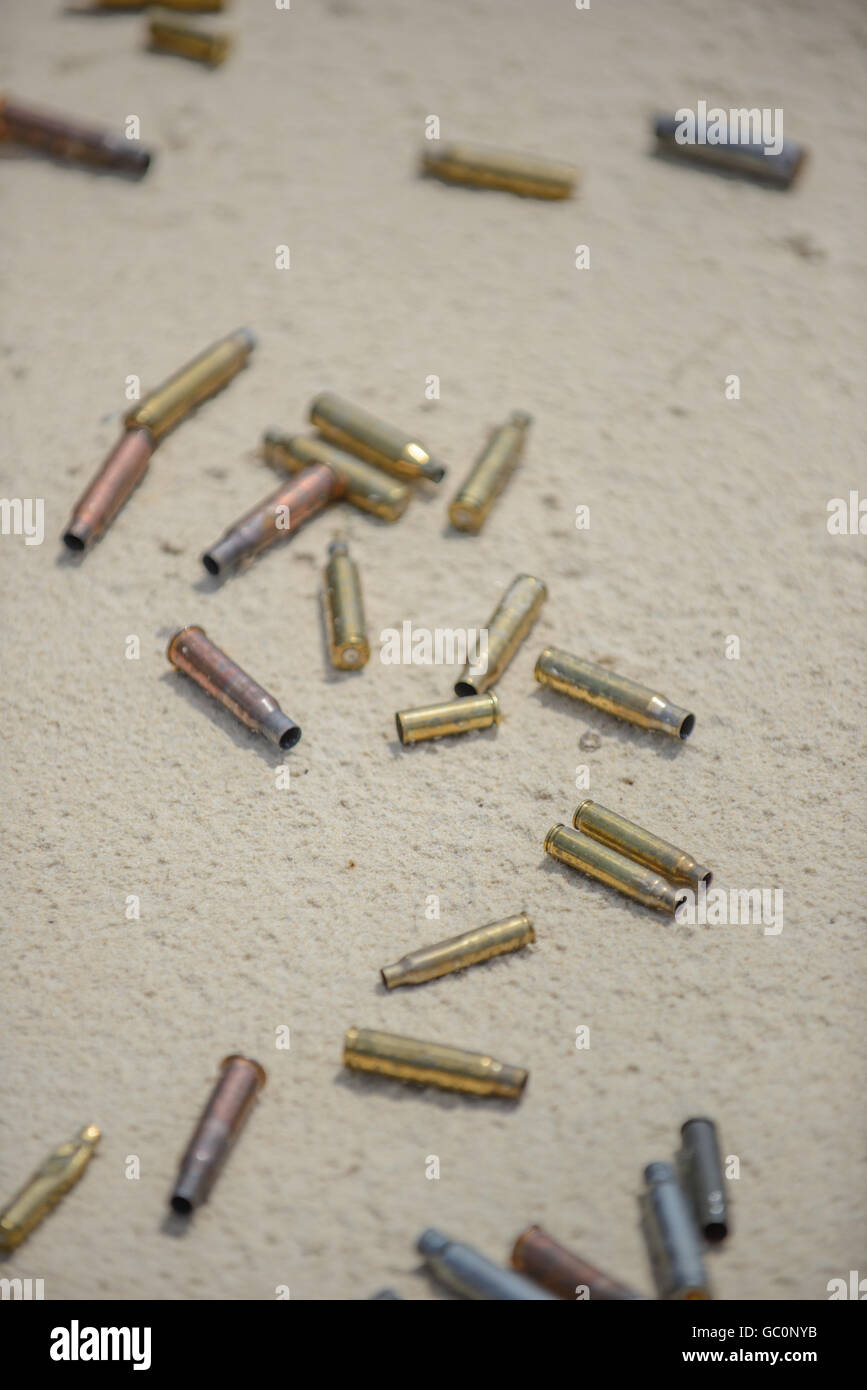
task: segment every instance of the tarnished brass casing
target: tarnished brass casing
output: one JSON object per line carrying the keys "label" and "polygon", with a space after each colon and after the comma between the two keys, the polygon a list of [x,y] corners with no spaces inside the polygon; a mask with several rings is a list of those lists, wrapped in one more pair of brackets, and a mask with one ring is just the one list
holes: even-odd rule
{"label": "tarnished brass casing", "polygon": [[292,477],[230,527],[223,535],[202,557],[202,563],[209,573],[218,575],[237,567],[277,542],[291,539],[305,523],[343,494],[343,480],[324,464],[314,464]]}
{"label": "tarnished brass casing", "polygon": [[410,435],[333,392],[323,392],[312,400],[309,419],[329,441],[398,477],[412,479],[426,478],[438,484],[445,475],[445,467],[432,457],[424,447]]}
{"label": "tarnished brass casing", "polygon": [[124,419],[128,428],[147,428],[157,442],[205,400],[219,391],[245,366],[256,344],[255,335],[245,327],[231,333],[204,351],[133,407]]}
{"label": "tarnished brass casing", "polygon": [[345,1034],[343,1061],[347,1067],[398,1079],[481,1096],[497,1096],[512,1099],[520,1098],[529,1075],[524,1069],[499,1062],[488,1055],[471,1052],[433,1042],[422,1041],[376,1030],[353,1028]]}
{"label": "tarnished brass casing", "polygon": [[388,521],[396,521],[405,511],[411,496],[411,488],[377,468],[316,436],[286,435],[276,430],[269,430],[263,437],[263,452],[266,459],[296,473],[313,463],[323,463],[343,477],[346,485],[345,500],[362,509]]}
{"label": "tarnished brass casing", "polygon": [[602,843],[659,872],[675,882],[687,883],[695,887],[702,882],[709,886],[712,876],[711,871],[696,861],[694,857],[624,817],[590,800],[584,800],[574,812],[572,823],[574,827]]}
{"label": "tarnished brass casing", "polygon": [[563,199],[573,196],[578,180],[578,171],[572,166],[544,158],[468,143],[441,144],[437,141],[429,141],[422,153],[422,172],[448,182],[509,191],[524,196],[551,199]]}
{"label": "tarnished brass casing", "polygon": [[682,893],[664,878],[605,845],[559,823],[550,829],[544,843],[544,849],[552,857],[615,888],[649,907],[674,914],[681,900]]}
{"label": "tarnished brass casing", "polygon": [[407,744],[490,727],[498,722],[501,717],[498,700],[491,691],[468,698],[457,698],[437,704],[399,712],[395,715],[398,734],[401,742]]}
{"label": "tarnished brass casing", "polygon": [[464,697],[485,692],[498,681],[532,627],[548,594],[547,586],[542,580],[526,574],[519,574],[512,582],[486,625],[487,647],[476,664],[468,663],[455,685],[456,695]]}
{"label": "tarnished brass casing", "polygon": [[413,951],[394,964],[384,967],[381,971],[382,981],[390,989],[403,985],[416,985],[506,953],[514,952],[535,941],[535,932],[530,917],[524,912],[512,917],[469,930],[445,941]]}
{"label": "tarnished brass casing", "polygon": [[169,644],[167,654],[171,663],[227,708],[246,726],[263,735],[284,750],[292,748],[301,736],[301,728],[285,715],[271,695],[247,675],[239,666],[211,641],[201,627],[187,627],[175,633]]}
{"label": "tarnished brass casing", "polygon": [[570,697],[584,701],[617,717],[642,727],[684,739],[693,731],[695,716],[644,685],[614,673],[601,666],[570,654],[558,648],[546,648],[539,656],[535,669],[535,677],[538,682]]}
{"label": "tarnished brass casing", "polygon": [[266,1072],[258,1062],[240,1055],[231,1055],[222,1060],[221,1072],[181,1162],[177,1179],[170,1198],[171,1208],[179,1215],[188,1215],[206,1200],[232,1146],[247,1118],[258,1094],[266,1082]]}
{"label": "tarnished brass casing", "polygon": [[71,1141],[62,1144],[52,1152],[0,1214],[0,1249],[11,1250],[21,1243],[81,1177],[102,1134],[97,1126],[90,1124],[81,1129]]}
{"label": "tarnished brass casing", "polygon": [[453,526],[458,530],[474,533],[480,532],[493,504],[515,469],[522,455],[527,431],[533,418],[521,411],[512,413],[509,421],[493,430],[485,446],[473,465],[472,470],[449,507],[449,517]]}
{"label": "tarnished brass casing", "polygon": [[539,1226],[533,1225],[526,1230],[517,1238],[512,1252],[511,1261],[514,1267],[561,1299],[572,1300],[585,1297],[584,1288],[589,1301],[631,1301],[644,1299],[642,1295],[615,1280],[561,1245]]}

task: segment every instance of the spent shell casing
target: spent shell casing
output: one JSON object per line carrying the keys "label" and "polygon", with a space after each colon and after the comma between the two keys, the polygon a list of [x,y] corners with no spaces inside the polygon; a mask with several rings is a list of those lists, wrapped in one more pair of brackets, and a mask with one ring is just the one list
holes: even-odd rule
{"label": "spent shell casing", "polygon": [[389,1288],[384,1288],[375,1293],[370,1296],[370,1301],[403,1301],[402,1295]]}
{"label": "spent shell casing", "polygon": [[674,914],[684,894],[664,878],[602,843],[561,824],[557,824],[548,831],[543,848],[551,857],[609,885],[649,907]]}
{"label": "spent shell casing", "polygon": [[71,119],[25,106],[0,95],[0,140],[27,147],[59,160],[88,165],[112,172],[141,177],[149,170],[153,155],[138,143]]}
{"label": "spent shell casing", "polygon": [[572,698],[582,700],[619,718],[646,728],[686,740],[695,726],[695,716],[644,685],[614,673],[603,667],[556,648],[547,648],[539,655],[534,674],[538,682]]}
{"label": "spent shell casing", "polygon": [[459,697],[472,696],[486,691],[498,681],[535,622],[548,593],[547,585],[541,580],[526,574],[519,574],[512,582],[486,625],[487,639],[477,661],[468,662],[454,688]]}
{"label": "spent shell casing", "polygon": [[559,1298],[573,1300],[586,1298],[591,1301],[624,1301],[643,1300],[643,1295],[618,1282],[560,1244],[537,1224],[526,1229],[515,1242],[511,1258],[514,1267]]}
{"label": "spent shell casing", "polygon": [[417,985],[503,954],[515,951],[535,941],[535,933],[531,919],[525,911],[509,918],[472,929],[445,941],[411,952],[394,964],[384,967],[381,971],[382,982],[390,989],[403,985]]}
{"label": "spent shell casing", "polygon": [[150,432],[144,428],[127,430],[106,458],[99,472],[77,502],[63,536],[64,543],[71,551],[80,552],[89,548],[105,531],[147,471],[150,459],[156,446]]}
{"label": "spent shell casing", "polygon": [[693,1117],[684,1123],[681,1130],[682,1146],[678,1158],[678,1168],[682,1187],[691,1205],[697,1226],[709,1244],[720,1244],[728,1235],[730,1223],[723,1164],[716,1127],[712,1120],[704,1117]]}
{"label": "spent shell casing", "polygon": [[170,1206],[178,1215],[188,1215],[206,1200],[236,1138],[247,1118],[256,1098],[266,1081],[266,1072],[258,1062],[241,1055],[230,1055],[221,1062],[221,1074],[213,1090],[180,1164],[178,1176],[170,1198]]}
{"label": "spent shell casing", "polygon": [[324,464],[313,464],[291,478],[232,525],[216,543],[202,555],[202,562],[209,574],[220,575],[251,559],[276,542],[290,540],[305,523],[342,495],[343,480]]}
{"label": "spent shell casing", "polygon": [[491,727],[500,721],[501,715],[498,701],[492,690],[467,698],[456,698],[436,704],[398,712],[395,717],[398,735],[403,745]]}
{"label": "spent shell casing", "polygon": [[449,507],[449,518],[455,529],[476,534],[480,531],[496,499],[519,463],[532,417],[523,411],[513,412],[509,421],[493,430],[485,446],[473,465],[472,470]]}
{"label": "spent shell casing", "polygon": [[660,1298],[671,1300],[710,1300],[711,1294],[703,1262],[699,1236],[689,1206],[671,1164],[655,1161],[646,1167],[644,1175],[647,1186],[640,1198],[642,1225],[654,1278]]}
{"label": "spent shell casing", "polygon": [[[661,116],[654,119],[653,127],[659,152],[695,163],[705,164],[725,171],[740,174],[784,189],[791,186],[803,168],[807,155],[805,147],[785,139],[777,153],[760,141],[742,141],[731,138],[712,144],[694,139],[681,141],[678,137],[679,130],[685,133],[683,123],[674,117]],[[737,113],[760,118],[760,111]]]}
{"label": "spent shell casing", "polygon": [[496,1264],[469,1245],[452,1240],[434,1228],[429,1228],[422,1233],[417,1242],[417,1248],[424,1258],[427,1268],[440,1282],[468,1299],[498,1301],[546,1301],[552,1299],[553,1295],[513,1270]]}
{"label": "spent shell casing", "polygon": [[[225,9],[225,0],[160,0],[160,8],[170,11],[189,13],[217,13]],[[155,0],[92,0],[89,9],[75,12],[122,11],[141,11],[152,8]]]}
{"label": "spent shell casing", "polygon": [[256,344],[255,335],[248,328],[240,328],[221,339],[184,366],[132,408],[124,419],[127,428],[147,428],[157,442],[200,404],[223,388],[233,377],[245,367]]}
{"label": "spent shell casing", "polygon": [[583,800],[574,813],[572,823],[575,828],[634,860],[658,871],[668,879],[697,887],[699,883],[711,884],[712,872],[696,861],[694,857],[617,813],[606,808],[591,800]]}
{"label": "spent shell casing", "polygon": [[176,668],[192,678],[199,686],[228,709],[249,728],[263,735],[284,750],[292,748],[301,737],[301,728],[285,715],[273,697],[250,677],[209,639],[201,627],[187,627],[174,634],[168,646],[168,659]]}
{"label": "spent shell casing", "polygon": [[154,19],[149,22],[148,38],[151,51],[178,56],[214,67],[223,63],[228,55],[231,47],[231,40],[228,35],[207,33],[161,19]]}
{"label": "spent shell casing", "polygon": [[323,392],[314,398],[310,407],[310,420],[329,441],[397,477],[412,479],[426,478],[438,484],[445,475],[445,467],[432,457],[424,447],[410,435],[333,392]]}
{"label": "spent shell casing", "polygon": [[491,1056],[380,1031],[353,1027],[347,1030],[344,1041],[343,1062],[347,1067],[405,1081],[486,1097],[520,1098],[529,1074],[525,1069],[496,1061]]}
{"label": "spent shell casing", "polygon": [[288,436],[276,430],[268,430],[263,437],[263,454],[268,461],[287,468],[294,474],[313,463],[324,463],[343,478],[346,485],[344,500],[387,521],[396,521],[405,511],[412,493],[408,486],[373,466],[322,439],[300,435]]}
{"label": "spent shell casing", "polygon": [[62,1144],[51,1153],[0,1214],[0,1249],[11,1250],[18,1246],[43,1219],[81,1177],[91,1158],[101,1135],[98,1126],[91,1124],[82,1128],[71,1141]]}
{"label": "spent shell casing", "polygon": [[452,143],[441,145],[433,140],[426,145],[422,155],[422,172],[447,182],[508,191],[524,196],[551,199],[563,199],[573,196],[578,180],[578,171],[568,164],[544,158],[468,143]]}
{"label": "spent shell casing", "polygon": [[359,573],[356,565],[350,555],[345,541],[337,540],[329,545],[329,556],[324,575],[324,599],[331,659],[335,667],[346,670],[360,670],[369,661],[370,649],[367,637]]}

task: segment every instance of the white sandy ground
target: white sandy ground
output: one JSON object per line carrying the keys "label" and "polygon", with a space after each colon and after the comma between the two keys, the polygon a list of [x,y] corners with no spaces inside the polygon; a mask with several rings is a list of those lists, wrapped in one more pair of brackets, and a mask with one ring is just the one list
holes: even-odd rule
{"label": "white sandy ground", "polygon": [[[8,412],[2,495],[45,498],[45,544],[3,535],[3,938],[2,1197],[11,1195],[49,1148],[92,1119],[106,1135],[85,1179],[0,1273],[44,1278],[46,1298],[259,1298],[358,1299],[389,1283],[410,1299],[439,1296],[419,1269],[413,1241],[431,1223],[504,1260],[516,1233],[533,1220],[626,1281],[651,1289],[635,1201],[644,1162],[670,1156],[688,1114],[711,1113],[739,1165],[732,1240],[710,1264],[720,1298],[824,1299],[828,1280],[866,1265],[863,1086],[864,537],[828,535],[827,500],[867,487],[855,421],[864,361],[864,271],[856,239],[864,214],[863,13],[857,3],[601,4],[475,0],[235,4],[236,55],[216,73],[139,48],[142,19],[62,19],[57,0],[6,1],[0,89],[117,127],[133,112],[158,160],[140,185],[26,158],[3,161],[3,364]],[[328,385],[414,430],[452,466],[447,482],[391,528],[342,507],[221,588],[203,575],[199,553],[277,480],[254,453],[264,427],[303,428],[308,399]],[[550,584],[542,619],[498,687],[505,718],[498,731],[411,750],[396,744],[393,711],[449,694],[454,671],[371,662],[362,675],[339,676],[326,661],[317,597],[327,540],[342,529],[361,565],[370,627],[481,625],[515,571],[530,570]],[[545,859],[542,838],[586,793],[680,843],[713,866],[718,886],[783,888],[785,929],[680,927]],[[261,335],[252,367],[161,446],[146,480],[99,547],[76,564],[57,541],[75,499],[117,436],[128,373],[150,386],[221,334],[243,322]],[[786,195],[651,158],[649,118],[697,102],[784,107],[786,133],[812,152],[801,186]],[[532,1073],[521,1105],[475,1101],[344,1074],[341,1036],[352,1023],[488,1050]],[[238,1049],[264,1062],[269,1084],[211,1199],[182,1239],[162,1227],[175,1166],[224,1055]],[[561,205],[455,189],[414,176],[426,115],[439,114],[444,135],[548,153],[582,167],[581,196]],[[556,643],[653,685],[698,716],[693,739],[678,746],[536,688],[532,664],[544,644]],[[283,759],[167,666],[166,639],[185,622],[201,623],[304,727],[299,747]],[[383,992],[377,971],[409,949],[527,907],[537,924],[535,948],[412,991]],[[519,406],[536,416],[525,463],[478,540],[448,533],[444,507],[491,425]],[[574,269],[576,244],[591,246],[591,270]],[[724,399],[728,373],[741,376],[742,400]],[[291,246],[291,270],[273,268],[277,245]],[[425,402],[428,375],[441,376],[441,400]],[[125,920],[127,894],[141,897],[141,920]],[[575,790],[578,765],[590,766],[590,793]],[[590,505],[590,530],[574,528],[577,505]],[[577,1026],[590,1026],[590,1050],[575,1050]],[[140,637],[140,660],[124,659],[127,636]],[[726,636],[740,637],[740,660],[725,659]],[[429,894],[440,896],[440,921],[424,917]]]}

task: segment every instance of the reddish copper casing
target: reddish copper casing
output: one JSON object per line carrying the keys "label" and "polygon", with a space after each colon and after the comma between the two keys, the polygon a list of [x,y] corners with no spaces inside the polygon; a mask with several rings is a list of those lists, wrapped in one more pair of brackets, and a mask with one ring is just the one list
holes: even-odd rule
{"label": "reddish copper casing", "polygon": [[134,429],[126,432],[107,457],[101,469],[77,503],[63,537],[64,542],[71,550],[79,552],[88,548],[107,528],[147,471],[155,443],[147,429]]}

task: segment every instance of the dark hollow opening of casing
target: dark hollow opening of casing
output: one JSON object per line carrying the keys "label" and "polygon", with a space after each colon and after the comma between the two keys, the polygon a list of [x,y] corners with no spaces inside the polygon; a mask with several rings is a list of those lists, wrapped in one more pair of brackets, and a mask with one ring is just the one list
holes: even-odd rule
{"label": "dark hollow opening of casing", "polygon": [[177,1194],[172,1196],[170,1204],[172,1209],[176,1214],[186,1216],[190,1215],[193,1209],[192,1204],[189,1199],[181,1195]]}
{"label": "dark hollow opening of casing", "polygon": [[709,1223],[704,1228],[704,1233],[706,1238],[709,1243],[714,1244],[718,1243],[725,1239],[727,1232],[727,1227],[725,1223],[717,1222],[719,1223]]}
{"label": "dark hollow opening of casing", "polygon": [[695,716],[689,713],[685,718],[680,726],[679,735],[681,739],[685,739],[689,737],[695,725]]}
{"label": "dark hollow opening of casing", "polygon": [[202,562],[207,571],[214,576],[220,574],[220,565],[210,553],[207,553],[202,556]]}
{"label": "dark hollow opening of casing", "polygon": [[704,883],[706,887],[709,887],[712,881],[713,876],[712,872],[708,870],[705,874],[704,873],[699,881]]}
{"label": "dark hollow opening of casing", "polygon": [[301,728],[294,727],[287,730],[281,735],[280,742],[280,747],[285,750],[292,748],[299,740],[301,736]]}
{"label": "dark hollow opening of casing", "polygon": [[473,684],[467,681],[458,681],[455,686],[455,692],[458,697],[465,697],[477,694],[477,691]]}
{"label": "dark hollow opening of casing", "polygon": [[85,543],[78,535],[71,531],[67,531],[63,537],[64,542],[69,549],[76,552],[84,551]]}

